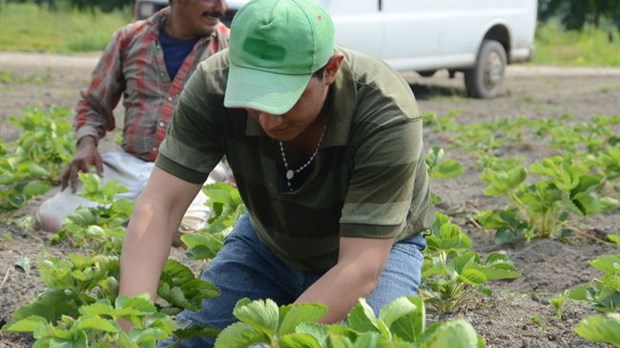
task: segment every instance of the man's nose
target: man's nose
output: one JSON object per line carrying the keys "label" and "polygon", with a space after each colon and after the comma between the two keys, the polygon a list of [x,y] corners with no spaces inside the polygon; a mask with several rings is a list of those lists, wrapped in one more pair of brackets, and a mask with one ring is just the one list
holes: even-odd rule
{"label": "man's nose", "polygon": [[268,131],[277,128],[281,126],[283,122],[283,118],[281,115],[277,115],[261,112],[258,116],[258,120],[260,125],[263,129]]}

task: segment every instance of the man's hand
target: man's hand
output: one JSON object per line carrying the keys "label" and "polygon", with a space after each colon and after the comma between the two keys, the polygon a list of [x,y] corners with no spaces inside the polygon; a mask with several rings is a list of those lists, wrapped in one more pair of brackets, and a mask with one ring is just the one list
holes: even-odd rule
{"label": "man's hand", "polygon": [[78,179],[78,172],[90,172],[90,167],[94,165],[99,176],[103,176],[103,164],[100,153],[97,148],[97,142],[95,138],[91,136],[85,136],[78,141],[77,148],[77,152],[74,158],[64,173],[61,180],[61,190],[63,190],[70,184],[73,193],[75,193],[77,189]]}

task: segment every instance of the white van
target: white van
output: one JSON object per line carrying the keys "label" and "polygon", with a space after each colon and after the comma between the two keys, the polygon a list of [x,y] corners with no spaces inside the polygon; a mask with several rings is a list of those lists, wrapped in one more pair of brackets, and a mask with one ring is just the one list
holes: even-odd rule
{"label": "white van", "polygon": [[[453,78],[457,72],[463,72],[466,89],[471,97],[490,98],[497,95],[501,87],[506,65],[530,60],[534,52],[534,38],[537,16],[537,0],[326,0],[317,0],[330,12],[336,26],[336,41],[344,46],[379,57],[400,71],[413,70],[425,77],[432,76],[436,70],[447,69]],[[223,22],[228,23],[236,11],[250,0],[227,0],[229,10]],[[137,9],[144,3],[167,2],[167,0],[137,0]],[[142,16],[149,14],[137,11]]]}

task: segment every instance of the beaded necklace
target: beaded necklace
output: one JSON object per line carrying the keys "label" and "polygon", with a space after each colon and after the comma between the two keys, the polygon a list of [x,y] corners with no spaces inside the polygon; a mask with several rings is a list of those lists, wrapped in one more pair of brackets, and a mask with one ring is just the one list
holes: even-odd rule
{"label": "beaded necklace", "polygon": [[279,141],[279,146],[284,166],[286,171],[285,175],[286,179],[286,183],[289,189],[289,191],[293,191],[293,188],[291,182],[295,175],[299,173],[309,166],[317,155],[318,151],[326,130],[326,123],[325,123],[320,137],[314,151],[306,162],[297,169],[290,169],[287,161],[282,141]]}

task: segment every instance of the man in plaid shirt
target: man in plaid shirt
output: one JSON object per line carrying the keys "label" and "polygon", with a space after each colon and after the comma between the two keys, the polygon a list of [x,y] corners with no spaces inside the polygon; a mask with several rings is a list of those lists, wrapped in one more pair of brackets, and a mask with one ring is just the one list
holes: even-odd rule
{"label": "man in plaid shirt", "polygon": [[[82,91],[77,107],[75,119],[77,153],[64,174],[60,192],[42,204],[35,216],[36,225],[47,231],[54,232],[60,229],[64,218],[80,206],[93,206],[97,204],[82,198],[76,194],[79,185],[78,172],[89,172],[93,166],[102,180],[115,179],[127,186],[129,192],[117,196],[134,200],[146,184],[158,152],[158,148],[166,133],[180,92],[199,62],[228,46],[229,29],[218,20],[225,13],[226,5],[223,0],[170,0],[170,6],[161,10],[148,19],[129,24],[116,32],[104,51],[92,75],[92,80],[88,88]],[[113,111],[122,97],[125,112],[121,150],[108,151],[100,153],[97,147],[99,140],[116,127]],[[205,205],[206,197],[201,193],[191,204],[181,224],[180,231],[200,229],[208,217],[209,211]],[[229,168],[221,162],[210,178],[211,182],[230,180]]]}

